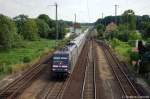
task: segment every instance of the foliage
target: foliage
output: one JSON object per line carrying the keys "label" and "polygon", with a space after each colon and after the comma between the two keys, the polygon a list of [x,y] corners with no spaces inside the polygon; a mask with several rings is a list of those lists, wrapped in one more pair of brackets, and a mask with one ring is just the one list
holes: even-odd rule
{"label": "foliage", "polygon": [[138,53],[136,52],[132,52],[131,51],[130,56],[131,61],[138,61],[140,58]]}
{"label": "foliage", "polygon": [[10,19],[7,17],[3,15],[0,15],[0,49],[6,49],[10,48],[14,45],[15,41],[15,37],[19,35],[16,34],[17,30],[15,23]]}
{"label": "foliage", "polygon": [[65,28],[66,24],[61,20],[59,22],[59,29],[58,27],[59,31],[58,30],[59,34],[59,39],[65,38],[64,37],[66,33]]}
{"label": "foliage", "polygon": [[24,24],[22,28],[22,30],[21,35],[25,38],[23,39],[34,41],[32,40],[37,40],[38,38],[38,28],[35,20],[31,19],[28,19]]}
{"label": "foliage", "polygon": [[40,55],[41,57],[41,55],[50,51],[54,49],[55,43],[55,41],[54,40],[40,39],[40,41],[23,41],[24,43],[24,47],[14,48],[10,49],[12,50],[1,51],[0,54],[0,73],[6,73],[11,72],[11,68],[13,68],[15,64],[20,64],[29,62],[34,60],[35,59],[39,58]]}
{"label": "foliage", "polygon": [[26,56],[23,58],[23,62],[26,63],[30,62],[31,60],[32,59],[28,56]]}
{"label": "foliage", "polygon": [[47,24],[49,21],[50,20],[51,20],[48,15],[44,14],[42,14],[37,17],[42,20],[44,20]]}
{"label": "foliage", "polygon": [[135,31],[131,31],[131,33],[129,33],[129,40],[141,40],[142,38],[141,34],[139,32]]}
{"label": "foliage", "polygon": [[52,20],[52,18],[51,20],[49,16],[45,14],[42,14],[38,16],[38,19],[44,20],[49,26],[50,28],[55,27],[55,21]]}
{"label": "foliage", "polygon": [[21,34],[23,32],[23,28],[22,30],[24,23],[28,20],[28,16],[24,15],[20,14],[22,15],[19,15],[13,18],[13,19],[15,22],[18,30],[18,34]]}
{"label": "foliage", "polygon": [[128,61],[130,60],[131,47],[128,43],[120,41],[121,40],[116,39],[112,39],[111,41],[110,39],[110,43],[113,48],[118,52],[118,54],[122,56],[123,58],[124,59]]}
{"label": "foliage", "polygon": [[44,21],[40,19],[37,19],[36,21],[38,28],[38,33],[40,36],[40,37],[44,38],[48,38],[48,37],[50,30],[50,29],[47,23]]}
{"label": "foliage", "polygon": [[123,18],[124,23],[127,23],[128,25],[128,29],[131,30],[135,30],[136,28],[136,19],[135,14],[133,10],[129,9],[130,10],[126,10],[123,14],[122,16]]}
{"label": "foliage", "polygon": [[97,33],[98,31],[98,36],[103,36],[104,29],[104,25],[100,24],[98,24],[97,26],[96,24]]}
{"label": "foliage", "polygon": [[145,36],[146,36],[150,37],[150,23],[148,23],[146,30],[145,28],[146,31]]}

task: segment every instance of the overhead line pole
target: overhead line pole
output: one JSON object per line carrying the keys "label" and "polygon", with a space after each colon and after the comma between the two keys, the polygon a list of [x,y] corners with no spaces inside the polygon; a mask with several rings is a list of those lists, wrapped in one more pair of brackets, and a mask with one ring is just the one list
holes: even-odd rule
{"label": "overhead line pole", "polygon": [[119,5],[115,4],[114,7],[115,5],[115,22],[117,25],[117,9]]}
{"label": "overhead line pole", "polygon": [[56,11],[56,45],[57,45],[59,33],[58,35],[58,7],[57,3],[55,3]]}
{"label": "overhead line pole", "polygon": [[102,20],[104,17],[104,15],[102,11]]}
{"label": "overhead line pole", "polygon": [[54,5],[48,5],[51,6],[55,6],[56,16],[55,14],[56,20],[55,18],[56,24],[56,35],[55,38],[56,36],[55,41],[55,48],[57,46],[58,38],[59,38],[58,27],[58,6],[56,2]]}
{"label": "overhead line pole", "polygon": [[76,31],[76,13],[75,15],[74,26],[74,34]]}

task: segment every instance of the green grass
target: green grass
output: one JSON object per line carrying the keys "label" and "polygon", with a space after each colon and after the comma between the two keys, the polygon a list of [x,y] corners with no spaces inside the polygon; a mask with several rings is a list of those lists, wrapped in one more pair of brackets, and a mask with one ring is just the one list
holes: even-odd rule
{"label": "green grass", "polygon": [[114,39],[110,41],[110,43],[112,46],[116,51],[119,55],[123,57],[123,60],[130,60],[130,55],[132,48],[127,42],[123,42],[117,39]]}
{"label": "green grass", "polygon": [[[15,67],[16,64],[24,64],[24,63],[33,61],[34,60],[45,53],[46,52],[53,50],[55,45],[55,41],[53,40],[41,39],[38,41],[23,41],[23,47],[17,48],[13,48],[9,50],[5,51],[1,51],[0,54],[0,75],[2,75],[12,71],[13,66]],[[17,65],[19,66],[21,65]]]}
{"label": "green grass", "polygon": [[42,39],[39,41],[34,41],[30,42],[28,41],[24,41],[24,45],[25,43],[24,47],[20,48],[14,48],[7,51],[0,52],[0,64],[10,65],[11,64],[22,63],[25,56],[26,57],[31,57],[29,58],[33,59],[42,54],[43,50],[48,49],[52,49],[54,45],[54,40],[48,40]]}

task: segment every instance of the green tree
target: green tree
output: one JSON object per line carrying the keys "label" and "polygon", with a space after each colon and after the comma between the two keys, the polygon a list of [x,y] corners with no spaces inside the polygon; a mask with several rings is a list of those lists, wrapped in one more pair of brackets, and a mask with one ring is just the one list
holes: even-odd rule
{"label": "green tree", "polygon": [[38,38],[38,27],[35,20],[31,19],[28,19],[24,24],[22,28],[22,30],[21,35],[25,38],[23,39],[32,40],[37,40]]}
{"label": "green tree", "polygon": [[128,26],[128,29],[131,30],[136,30],[136,19],[135,14],[133,10],[129,9],[130,10],[126,10],[123,14],[122,16],[123,18],[124,24],[125,22]]}
{"label": "green tree", "polygon": [[50,20],[51,20],[48,15],[44,14],[42,14],[38,16],[38,18],[44,20],[47,24],[49,21]]}
{"label": "green tree", "polygon": [[38,19],[36,21],[38,28],[38,35],[39,33],[40,37],[47,38],[48,38],[48,37],[50,30],[49,26],[48,25],[44,20]]}
{"label": "green tree", "polygon": [[146,30],[145,36],[150,37],[150,23],[148,23]]}
{"label": "green tree", "polygon": [[58,31],[59,33],[59,37],[60,39],[64,38],[64,37],[66,33],[65,29],[66,25],[64,21],[62,20],[60,20],[59,23]]}
{"label": "green tree", "polygon": [[20,33],[23,32],[22,28],[24,24],[28,19],[28,16],[26,15],[20,14],[22,15],[19,15],[13,18],[13,19],[15,22],[18,30],[18,34],[22,34]]}
{"label": "green tree", "polygon": [[1,14],[0,15],[0,49],[6,49],[10,48],[14,45],[15,41],[15,38],[13,37],[17,36],[17,29],[15,23],[9,18]]}
{"label": "green tree", "polygon": [[56,24],[54,20],[52,20],[49,16],[45,14],[42,14],[38,16],[38,19],[44,20],[48,25],[50,29],[49,36],[49,38],[54,38],[56,35],[56,25],[54,24]]}
{"label": "green tree", "polygon": [[98,31],[98,36],[103,36],[104,29],[104,25],[100,24],[98,24],[97,26],[96,24],[97,33]]}
{"label": "green tree", "polygon": [[38,16],[38,19],[44,20],[49,26],[50,28],[55,27],[55,21],[52,20],[49,16],[45,14],[42,14]]}

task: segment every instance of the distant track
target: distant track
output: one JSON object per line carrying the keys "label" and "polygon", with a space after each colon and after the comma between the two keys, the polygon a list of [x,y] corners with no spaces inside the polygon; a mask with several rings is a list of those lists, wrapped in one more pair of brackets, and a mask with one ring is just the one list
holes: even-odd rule
{"label": "distant track", "polygon": [[49,55],[45,57],[38,63],[29,68],[25,71],[23,72],[21,76],[9,84],[0,91],[0,99],[2,98],[3,99],[13,99],[15,98],[23,92],[25,88],[26,89],[30,84],[31,86],[31,84],[41,73],[46,67],[47,66],[42,63],[46,63],[44,62],[48,60],[48,58],[52,56],[52,53],[49,57]]}
{"label": "distant track", "polygon": [[88,57],[89,61],[87,62],[89,62],[86,67],[85,74],[84,73],[85,77],[84,75],[84,81],[82,91],[82,98],[80,99],[96,99],[96,82],[95,78],[96,80],[95,75],[95,66],[94,53],[95,55],[93,48],[94,50],[94,42],[92,39],[90,42],[90,49]]}

